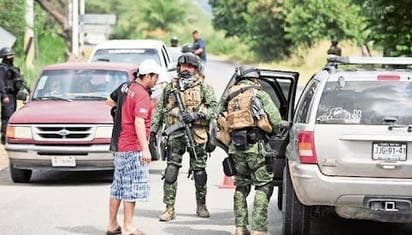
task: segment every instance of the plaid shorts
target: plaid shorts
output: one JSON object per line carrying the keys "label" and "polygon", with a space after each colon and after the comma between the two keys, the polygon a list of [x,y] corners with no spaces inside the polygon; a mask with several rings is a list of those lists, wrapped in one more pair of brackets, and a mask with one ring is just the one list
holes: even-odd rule
{"label": "plaid shorts", "polygon": [[121,200],[132,202],[141,201],[146,201],[148,200],[150,188],[149,183],[149,173],[148,164],[141,161],[140,160],[142,156],[142,152],[131,151],[129,152],[114,152],[114,165],[115,167],[112,185],[111,184],[110,196],[111,198]]}

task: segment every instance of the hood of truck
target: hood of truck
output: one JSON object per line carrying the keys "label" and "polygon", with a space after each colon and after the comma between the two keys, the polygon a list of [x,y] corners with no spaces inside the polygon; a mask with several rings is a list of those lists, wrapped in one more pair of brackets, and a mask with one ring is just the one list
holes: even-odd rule
{"label": "hood of truck", "polygon": [[91,124],[109,124],[113,123],[110,113],[110,107],[103,101],[53,101],[32,101],[25,104],[13,114],[9,122],[15,124],[40,124],[61,123],[84,124],[84,123]]}

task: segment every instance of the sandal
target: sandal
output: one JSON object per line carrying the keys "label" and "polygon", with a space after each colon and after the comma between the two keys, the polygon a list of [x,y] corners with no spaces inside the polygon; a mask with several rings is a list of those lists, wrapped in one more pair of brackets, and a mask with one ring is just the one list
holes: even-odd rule
{"label": "sandal", "polygon": [[122,233],[122,229],[120,225],[119,225],[115,228],[117,229],[112,230],[108,230],[106,231],[106,235],[117,235]]}
{"label": "sandal", "polygon": [[137,228],[133,231],[128,231],[122,230],[122,235],[145,235],[145,233],[144,233],[138,229]]}

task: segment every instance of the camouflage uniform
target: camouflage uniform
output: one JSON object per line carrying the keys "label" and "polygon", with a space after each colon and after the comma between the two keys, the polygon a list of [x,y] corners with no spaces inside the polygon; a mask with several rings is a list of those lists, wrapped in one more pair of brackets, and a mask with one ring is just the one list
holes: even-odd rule
{"label": "camouflage uniform", "polygon": [[[233,158],[236,172],[235,179],[236,189],[234,193],[234,206],[235,222],[237,229],[236,234],[247,234],[249,233],[246,227],[248,224],[248,211],[246,199],[251,189],[251,185],[255,186],[255,193],[252,216],[252,230],[258,232],[267,232],[268,223],[267,216],[268,204],[273,191],[272,178],[273,180],[273,173],[267,170],[265,155],[266,151],[264,141],[259,141],[254,144],[249,144],[245,150],[239,150],[230,143],[228,147],[228,152]],[[256,96],[260,98],[263,104],[263,108],[269,119],[272,129],[272,133],[275,133],[281,124],[281,117],[277,108],[268,94],[264,91],[260,89],[256,89]],[[238,85],[243,85],[252,86],[257,84],[248,79],[240,80]],[[220,106],[220,113],[228,111],[228,104],[226,103]],[[227,100],[228,93],[224,99]]]}
{"label": "camouflage uniform", "polygon": [[341,56],[341,48],[337,46],[332,46],[328,49],[327,53],[328,55],[331,54]]}
{"label": "camouflage uniform", "polygon": [[[207,189],[206,180],[207,182],[206,166],[207,156],[205,148],[207,140],[207,133],[210,118],[214,115],[217,104],[213,88],[209,85],[205,84],[202,76],[196,73],[195,78],[191,85],[183,91],[180,92],[184,105],[188,112],[192,112],[197,109],[204,114],[204,117],[194,122],[192,127],[195,143],[196,141],[195,150],[198,158],[195,158],[191,149],[187,149],[183,130],[178,130],[172,133],[168,137],[168,147],[167,166],[165,172],[166,175],[169,168],[175,171],[176,177],[182,165],[182,156],[187,150],[190,155],[190,171],[193,175],[195,183],[197,206],[203,206],[207,210],[205,206]],[[180,78],[174,76],[171,82],[167,84],[163,91],[163,95],[158,104],[151,123],[151,132],[157,132],[164,124],[165,130],[174,123],[178,122],[178,116],[180,112],[173,96],[172,90],[176,88]],[[166,177],[163,185],[164,193],[163,201],[166,205],[171,206],[175,205],[177,186],[177,179],[173,182],[167,182]],[[198,215],[202,217],[208,217],[208,211],[206,216],[199,215],[199,211],[197,211]],[[170,219],[161,219],[161,221],[167,221]],[[174,207],[173,209],[173,218],[174,220]]]}

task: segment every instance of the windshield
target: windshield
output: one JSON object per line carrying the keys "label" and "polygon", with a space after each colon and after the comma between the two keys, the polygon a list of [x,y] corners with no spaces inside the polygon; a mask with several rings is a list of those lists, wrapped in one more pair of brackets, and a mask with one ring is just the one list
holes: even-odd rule
{"label": "windshield", "polygon": [[33,92],[33,100],[57,99],[60,100],[91,100],[95,99],[100,100],[106,99],[109,94],[123,82],[130,80],[127,72],[123,71],[103,70],[93,70],[89,69],[85,70],[80,69],[76,70],[70,69],[65,70],[56,70],[44,71],[41,75]]}
{"label": "windshield", "polygon": [[129,63],[141,64],[144,60],[151,59],[155,60],[158,64],[162,64],[160,62],[159,53],[154,49],[98,49],[95,53],[91,61],[104,61],[108,62]]}
{"label": "windshield", "polygon": [[392,120],[392,124],[407,125],[412,125],[412,82],[408,81],[401,81],[346,81],[344,87],[339,87],[337,83],[332,81],[327,83],[321,98],[317,114],[317,123],[340,124],[355,124],[372,125],[387,124],[388,120]]}

